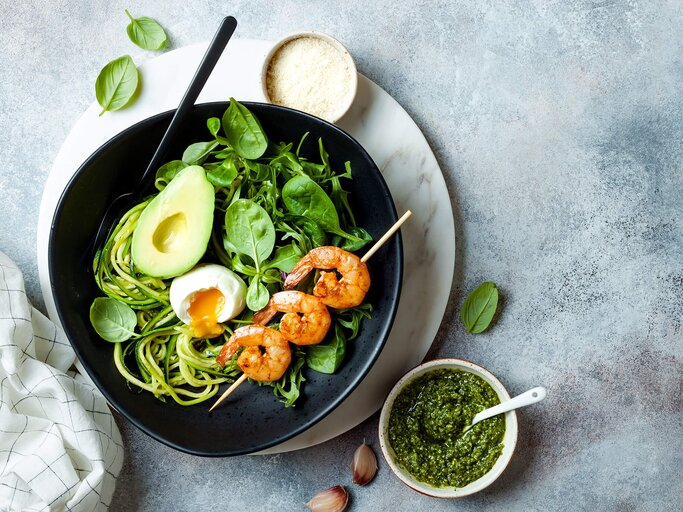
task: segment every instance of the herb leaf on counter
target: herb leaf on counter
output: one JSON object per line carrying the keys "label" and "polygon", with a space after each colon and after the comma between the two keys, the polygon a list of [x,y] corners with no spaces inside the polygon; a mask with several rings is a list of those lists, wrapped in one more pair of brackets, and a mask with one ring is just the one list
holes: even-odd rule
{"label": "herb leaf on counter", "polygon": [[125,13],[131,21],[127,27],[127,33],[130,40],[139,47],[146,50],[161,50],[166,44],[167,40],[167,36],[164,30],[158,22],[151,18],[147,17],[134,18],[127,9]]}
{"label": "herb leaf on counter", "polygon": [[492,282],[484,282],[469,294],[464,303],[461,310],[460,318],[469,333],[477,334],[486,330],[489,326],[496,312],[499,296],[497,286]]}
{"label": "herb leaf on counter", "polygon": [[138,86],[139,77],[139,73],[132,59],[129,55],[125,55],[108,63],[100,72],[97,78],[95,86],[96,98],[102,109],[100,116],[107,111],[115,111],[120,109],[127,105],[134,96]]}

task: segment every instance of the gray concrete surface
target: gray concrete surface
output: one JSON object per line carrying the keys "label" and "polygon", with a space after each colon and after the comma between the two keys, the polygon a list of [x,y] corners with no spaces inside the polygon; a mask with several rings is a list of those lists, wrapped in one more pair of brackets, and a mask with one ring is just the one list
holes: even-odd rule
{"label": "gray concrete surface", "polygon": [[[339,483],[350,486],[353,510],[538,510],[679,511],[683,493],[683,248],[681,215],[683,175],[683,9],[680,1],[375,1],[169,1],[124,3],[120,1],[0,2],[0,188],[0,247],[24,269],[31,298],[40,306],[35,250],[36,225],[42,188],[52,161],[70,127],[94,97],[93,84],[101,65],[128,51],[141,60],[149,55],[127,42],[123,9],[156,17],[169,31],[174,48],[209,38],[220,16],[233,13],[240,21],[239,36],[273,38],[298,29],[318,29],[335,35],[349,47],[361,71],[385,88],[409,111],[431,142],[446,176],[455,214],[458,260],[450,305],[429,357],[459,355],[493,370],[514,393],[542,383],[550,393],[544,403],[519,412],[521,437],[514,461],[498,482],[481,494],[455,502],[437,501],[411,492],[399,482],[381,460],[377,479],[365,489],[351,485],[348,467],[354,448],[365,438],[377,448],[376,416],[336,440],[301,452],[275,456],[207,460],[178,453],[155,442],[119,419],[128,454],[111,510],[299,510],[317,490]],[[497,281],[505,298],[499,319],[488,335],[470,336],[457,322],[457,312],[467,290],[486,279]]]}

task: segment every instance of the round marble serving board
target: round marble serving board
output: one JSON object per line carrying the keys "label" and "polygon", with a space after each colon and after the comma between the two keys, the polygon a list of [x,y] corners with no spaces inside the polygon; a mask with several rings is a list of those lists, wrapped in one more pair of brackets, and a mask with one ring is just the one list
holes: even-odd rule
{"label": "round marble serving board", "polygon": [[[358,92],[352,108],[337,124],[360,142],[376,162],[390,189],[399,215],[409,208],[414,214],[402,228],[404,245],[405,267],[400,305],[392,331],[378,360],[358,388],[328,416],[305,432],[262,453],[276,453],[305,448],[331,439],[356,426],[378,410],[391,387],[404,373],[423,359],[432,343],[444,314],[451,286],[455,260],[455,237],[451,205],[444,179],[437,162],[422,133],[407,113],[390,95],[366,77],[359,75]],[[52,321],[59,322],[51,290],[47,257],[50,228],[57,202],[68,181],[88,156],[113,136],[137,122],[153,115],[176,107],[205,51],[207,43],[200,43],[165,53],[140,65],[141,90],[137,101],[128,108],[99,117],[100,107],[94,102],[76,123],[58,153],[46,183],[40,209],[37,246],[40,281],[48,313]],[[265,101],[260,86],[260,66],[273,43],[259,40],[235,39],[229,45],[199,97],[198,103],[227,100],[231,96],[244,101]]]}

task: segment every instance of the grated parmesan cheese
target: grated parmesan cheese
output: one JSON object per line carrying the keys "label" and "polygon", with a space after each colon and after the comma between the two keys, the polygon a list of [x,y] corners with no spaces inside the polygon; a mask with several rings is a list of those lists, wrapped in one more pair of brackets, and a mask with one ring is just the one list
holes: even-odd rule
{"label": "grated parmesan cheese", "polygon": [[287,42],[274,53],[268,65],[266,76],[266,88],[270,101],[275,104],[297,109],[328,120],[336,120],[339,111],[348,104],[353,82],[352,72],[344,55],[330,43],[317,37],[303,36]]}

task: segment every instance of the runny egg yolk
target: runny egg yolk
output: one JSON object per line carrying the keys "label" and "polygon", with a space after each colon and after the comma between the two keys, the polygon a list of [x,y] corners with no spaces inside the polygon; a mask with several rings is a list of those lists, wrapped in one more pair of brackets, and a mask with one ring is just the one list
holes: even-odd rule
{"label": "runny egg yolk", "polygon": [[195,338],[210,338],[223,334],[224,328],[217,320],[219,314],[225,303],[225,296],[216,288],[207,288],[209,289],[200,290],[191,295],[187,312],[191,319],[190,325],[193,330]]}

